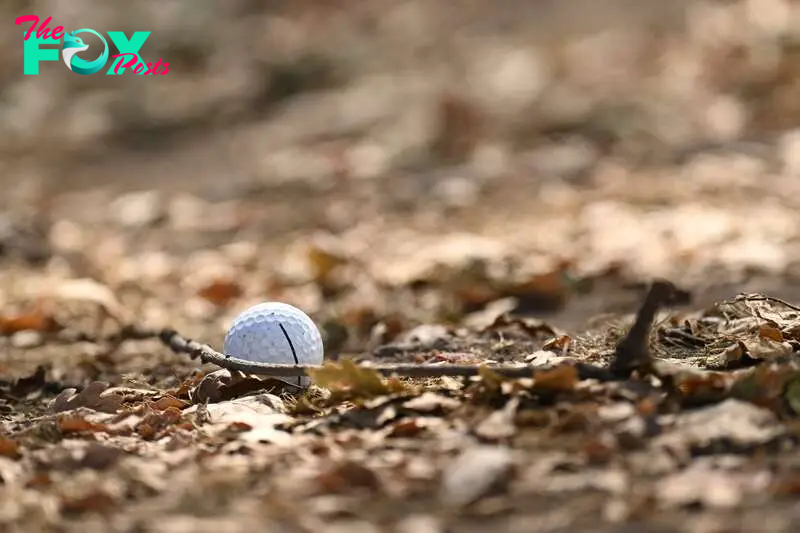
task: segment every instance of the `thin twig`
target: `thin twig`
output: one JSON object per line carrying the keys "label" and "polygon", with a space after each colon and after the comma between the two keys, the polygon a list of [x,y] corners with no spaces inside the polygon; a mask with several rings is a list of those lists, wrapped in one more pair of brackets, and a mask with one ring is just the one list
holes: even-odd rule
{"label": "thin twig", "polygon": [[[193,359],[199,359],[204,363],[210,363],[227,369],[240,371],[245,373],[287,377],[293,377],[309,375],[308,371],[323,368],[318,365],[295,365],[254,362],[226,356],[214,350],[210,347],[182,337],[173,330],[164,330],[157,335],[163,343],[175,352],[187,354]],[[397,376],[417,378],[424,378],[448,376],[467,377],[480,375],[481,365],[435,365],[413,364],[394,364],[374,365],[362,364],[364,368],[369,368],[384,376]],[[574,364],[580,379],[595,379],[603,381],[612,381],[617,378],[606,368],[583,363]],[[530,365],[520,366],[491,366],[491,371],[508,378],[533,377],[536,371],[542,372],[543,368]]]}
{"label": "thin twig", "polygon": [[784,300],[779,298],[760,294],[746,294],[738,296],[736,300],[743,301],[765,301],[782,305],[789,309],[800,312],[800,307],[799,307]]}

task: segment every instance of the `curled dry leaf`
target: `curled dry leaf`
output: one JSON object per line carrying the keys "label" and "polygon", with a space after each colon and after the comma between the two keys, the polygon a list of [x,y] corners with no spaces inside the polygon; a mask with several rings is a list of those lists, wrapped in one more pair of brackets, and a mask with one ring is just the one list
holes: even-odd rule
{"label": "curled dry leaf", "polygon": [[509,327],[513,327],[518,328],[534,339],[538,338],[541,336],[557,337],[561,335],[551,326],[542,320],[533,318],[512,316],[508,314],[501,314],[492,323],[481,332],[494,331]]}
{"label": "curled dry leaf", "polygon": [[545,350],[560,351],[565,354],[569,349],[571,342],[571,337],[567,335],[559,335],[548,341],[543,344],[542,348]]}
{"label": "curled dry leaf", "polygon": [[[773,336],[758,335],[744,341],[747,355],[752,359],[757,360],[766,360],[789,356],[795,351],[790,343],[780,340],[776,340]],[[775,330],[779,335],[781,331]]]}
{"label": "curled dry leaf", "polygon": [[214,403],[232,399],[252,392],[268,390],[283,390],[289,386],[281,380],[246,375],[240,372],[220,369],[205,375],[196,385],[189,389],[188,396],[192,403]]}
{"label": "curled dry leaf", "polygon": [[113,394],[104,394],[109,387],[109,383],[95,381],[79,392],[73,388],[66,389],[59,394],[53,401],[50,407],[50,410],[57,413],[72,410],[78,408],[83,407],[106,413],[116,413],[122,405],[123,397]]}

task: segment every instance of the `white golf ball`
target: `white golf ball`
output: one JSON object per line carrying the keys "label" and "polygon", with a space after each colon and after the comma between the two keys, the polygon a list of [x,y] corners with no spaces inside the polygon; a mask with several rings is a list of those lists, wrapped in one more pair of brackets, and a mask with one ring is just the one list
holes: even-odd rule
{"label": "white golf ball", "polygon": [[[225,355],[256,362],[287,364],[320,365],[323,361],[324,348],[320,332],[313,320],[301,310],[288,304],[276,302],[267,302],[252,306],[237,316],[233,321],[225,337],[223,349]],[[310,386],[310,378],[305,376],[278,378],[284,381],[306,387]]]}

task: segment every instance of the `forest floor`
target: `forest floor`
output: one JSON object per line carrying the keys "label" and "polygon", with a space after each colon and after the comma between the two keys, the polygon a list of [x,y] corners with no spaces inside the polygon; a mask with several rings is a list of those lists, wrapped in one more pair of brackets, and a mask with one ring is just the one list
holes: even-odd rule
{"label": "forest floor", "polygon": [[[790,532],[800,520],[798,446],[800,311],[790,303],[800,299],[796,274],[800,258],[799,182],[776,163],[767,145],[757,156],[735,146],[652,167],[628,167],[609,157],[575,180],[532,181],[523,170],[475,189],[467,178],[449,181],[414,173],[376,182],[343,178],[331,186],[218,184],[211,193],[203,182],[136,192],[96,183],[39,196],[34,210],[10,205],[0,220],[0,531],[281,532],[602,532]],[[220,350],[227,323],[247,305],[264,300],[282,300],[303,308],[321,325],[328,359],[337,365],[346,358],[377,363],[486,365],[478,376],[378,380],[334,366],[302,395],[273,381],[230,373],[171,351],[156,339],[129,339],[117,335],[125,325],[171,329]],[[660,310],[647,337],[658,369],[638,363],[631,377],[606,371],[655,277],[674,282],[681,297]],[[489,369],[516,363],[542,367],[525,379],[504,379]],[[587,366],[607,369],[592,377],[579,370]]]}

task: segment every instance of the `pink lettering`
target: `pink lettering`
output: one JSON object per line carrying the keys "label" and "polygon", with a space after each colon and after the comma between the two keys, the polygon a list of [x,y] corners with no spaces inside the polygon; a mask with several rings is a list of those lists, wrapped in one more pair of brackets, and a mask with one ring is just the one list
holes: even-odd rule
{"label": "pink lettering", "polygon": [[[114,68],[114,73],[119,75],[119,68],[132,68],[134,73],[137,74],[141,73],[145,68],[145,64],[139,62],[139,56],[134,53],[124,53],[111,56],[111,60],[125,56],[131,56],[131,59],[120,61]],[[165,75],[169,70],[169,62],[162,62],[161,57],[155,64],[151,63],[147,63],[147,70],[143,73],[146,75],[152,74]]]}
{"label": "pink lettering", "polygon": [[47,25],[52,20],[52,16],[43,21],[37,30],[36,26],[39,22],[39,17],[35,15],[19,16],[15,21],[16,26],[27,22],[32,22],[31,26],[24,36],[24,40],[28,40],[35,29],[37,38],[50,39],[57,40],[61,38],[61,31],[63,31],[63,26],[58,26],[54,31],[47,27]]}
{"label": "pink lettering", "polygon": [[48,17],[40,26],[36,33],[37,37],[45,39],[49,38],[50,28],[46,27],[48,23],[52,20],[52,17]]}
{"label": "pink lettering", "polygon": [[148,69],[145,75],[156,74],[162,75],[166,74],[169,70],[169,63],[162,63],[162,59],[160,58],[155,64],[151,63],[147,63]]}
{"label": "pink lettering", "polygon": [[137,54],[133,53],[123,53],[121,54],[112,55],[112,59],[125,56],[133,56],[127,62],[123,61],[118,62],[114,68],[114,73],[119,75],[119,68],[129,68],[136,64],[138,60]]}
{"label": "pink lettering", "polygon": [[62,26],[58,26],[53,30],[52,37],[54,39],[60,40],[62,38],[63,34],[63,28]]}
{"label": "pink lettering", "polygon": [[27,41],[30,36],[35,29],[36,25],[39,21],[39,17],[35,15],[27,15],[18,17],[15,21],[15,25],[19,25],[28,22],[33,22],[33,23],[25,35],[23,39]]}

